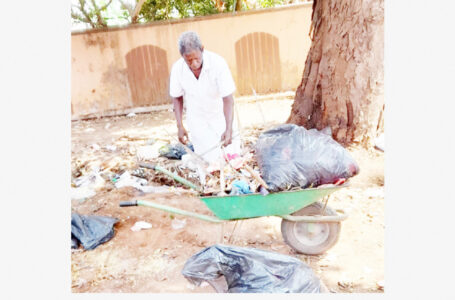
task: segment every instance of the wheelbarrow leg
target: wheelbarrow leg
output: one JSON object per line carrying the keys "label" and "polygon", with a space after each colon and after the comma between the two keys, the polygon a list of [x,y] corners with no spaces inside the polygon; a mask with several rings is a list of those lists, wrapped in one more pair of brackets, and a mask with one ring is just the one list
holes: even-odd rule
{"label": "wheelbarrow leg", "polygon": [[219,243],[222,244],[223,244],[224,240],[225,223],[226,222],[222,222],[220,225],[220,232]]}
{"label": "wheelbarrow leg", "polygon": [[[242,224],[243,224],[243,220],[238,220],[236,221],[235,222],[234,227],[228,241],[228,244],[230,244],[232,239],[232,243],[234,244],[235,243],[235,239],[234,234],[236,230],[236,227],[237,229],[237,232],[239,232]],[[237,228],[237,224],[238,224],[238,228]]]}

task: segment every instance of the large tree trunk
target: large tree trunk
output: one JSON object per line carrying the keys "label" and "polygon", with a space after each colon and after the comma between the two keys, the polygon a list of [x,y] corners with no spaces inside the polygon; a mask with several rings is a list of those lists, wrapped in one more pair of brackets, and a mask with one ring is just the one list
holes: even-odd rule
{"label": "large tree trunk", "polygon": [[332,129],[333,137],[339,142],[345,145],[355,142],[360,142],[365,146],[369,146],[378,133],[383,131],[383,111],[384,107],[383,86],[383,54],[384,34],[383,23],[384,17],[383,0],[314,0],[311,30],[312,44],[305,63],[302,81],[298,87],[288,122],[301,125],[308,129],[313,128],[322,129],[328,126]]}

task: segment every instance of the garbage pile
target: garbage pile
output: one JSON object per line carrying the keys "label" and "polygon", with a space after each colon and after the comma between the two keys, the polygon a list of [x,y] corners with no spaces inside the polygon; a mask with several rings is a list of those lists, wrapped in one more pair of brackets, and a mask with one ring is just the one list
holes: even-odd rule
{"label": "garbage pile", "polygon": [[[259,192],[265,195],[269,192],[273,192],[312,187],[339,182],[355,175],[359,172],[358,166],[347,150],[333,140],[329,132],[313,129],[307,130],[303,127],[291,124],[285,124],[266,131],[261,127],[254,127],[244,132],[242,139],[244,143],[242,153],[232,155],[226,154],[219,162],[208,164],[195,154],[191,144],[184,146],[178,143],[141,137],[120,136],[117,145],[95,146],[91,147],[93,153],[108,152],[103,161],[77,159],[73,161],[72,172],[72,199],[88,199],[104,188],[108,190],[130,186],[143,193],[160,193],[180,191],[192,192],[187,186],[171,178],[177,176],[198,187],[197,192],[206,195],[239,195]],[[166,170],[168,174],[140,167],[140,162],[147,162]],[[138,143],[136,147],[131,147],[131,141]]]}

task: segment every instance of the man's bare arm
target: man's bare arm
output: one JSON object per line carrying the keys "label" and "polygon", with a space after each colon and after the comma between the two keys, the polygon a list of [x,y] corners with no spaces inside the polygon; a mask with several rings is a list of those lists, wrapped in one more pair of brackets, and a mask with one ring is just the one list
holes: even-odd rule
{"label": "man's bare arm", "polygon": [[226,129],[221,138],[222,141],[224,141],[224,146],[231,144],[232,140],[232,130],[234,111],[233,109],[234,101],[232,94],[229,95],[223,98],[223,108],[226,124]]}
{"label": "man's bare arm", "polygon": [[188,135],[183,125],[183,96],[181,96],[177,98],[173,98],[173,100],[174,112],[177,124],[178,132],[178,138],[181,143],[185,144],[188,140]]}

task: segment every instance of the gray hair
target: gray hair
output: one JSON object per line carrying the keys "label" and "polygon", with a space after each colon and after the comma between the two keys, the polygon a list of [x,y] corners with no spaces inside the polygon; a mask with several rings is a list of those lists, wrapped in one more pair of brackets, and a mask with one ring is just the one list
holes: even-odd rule
{"label": "gray hair", "polygon": [[178,43],[179,51],[182,56],[189,51],[193,50],[198,49],[202,50],[202,44],[199,37],[197,33],[192,31],[189,31],[182,33],[179,39]]}

